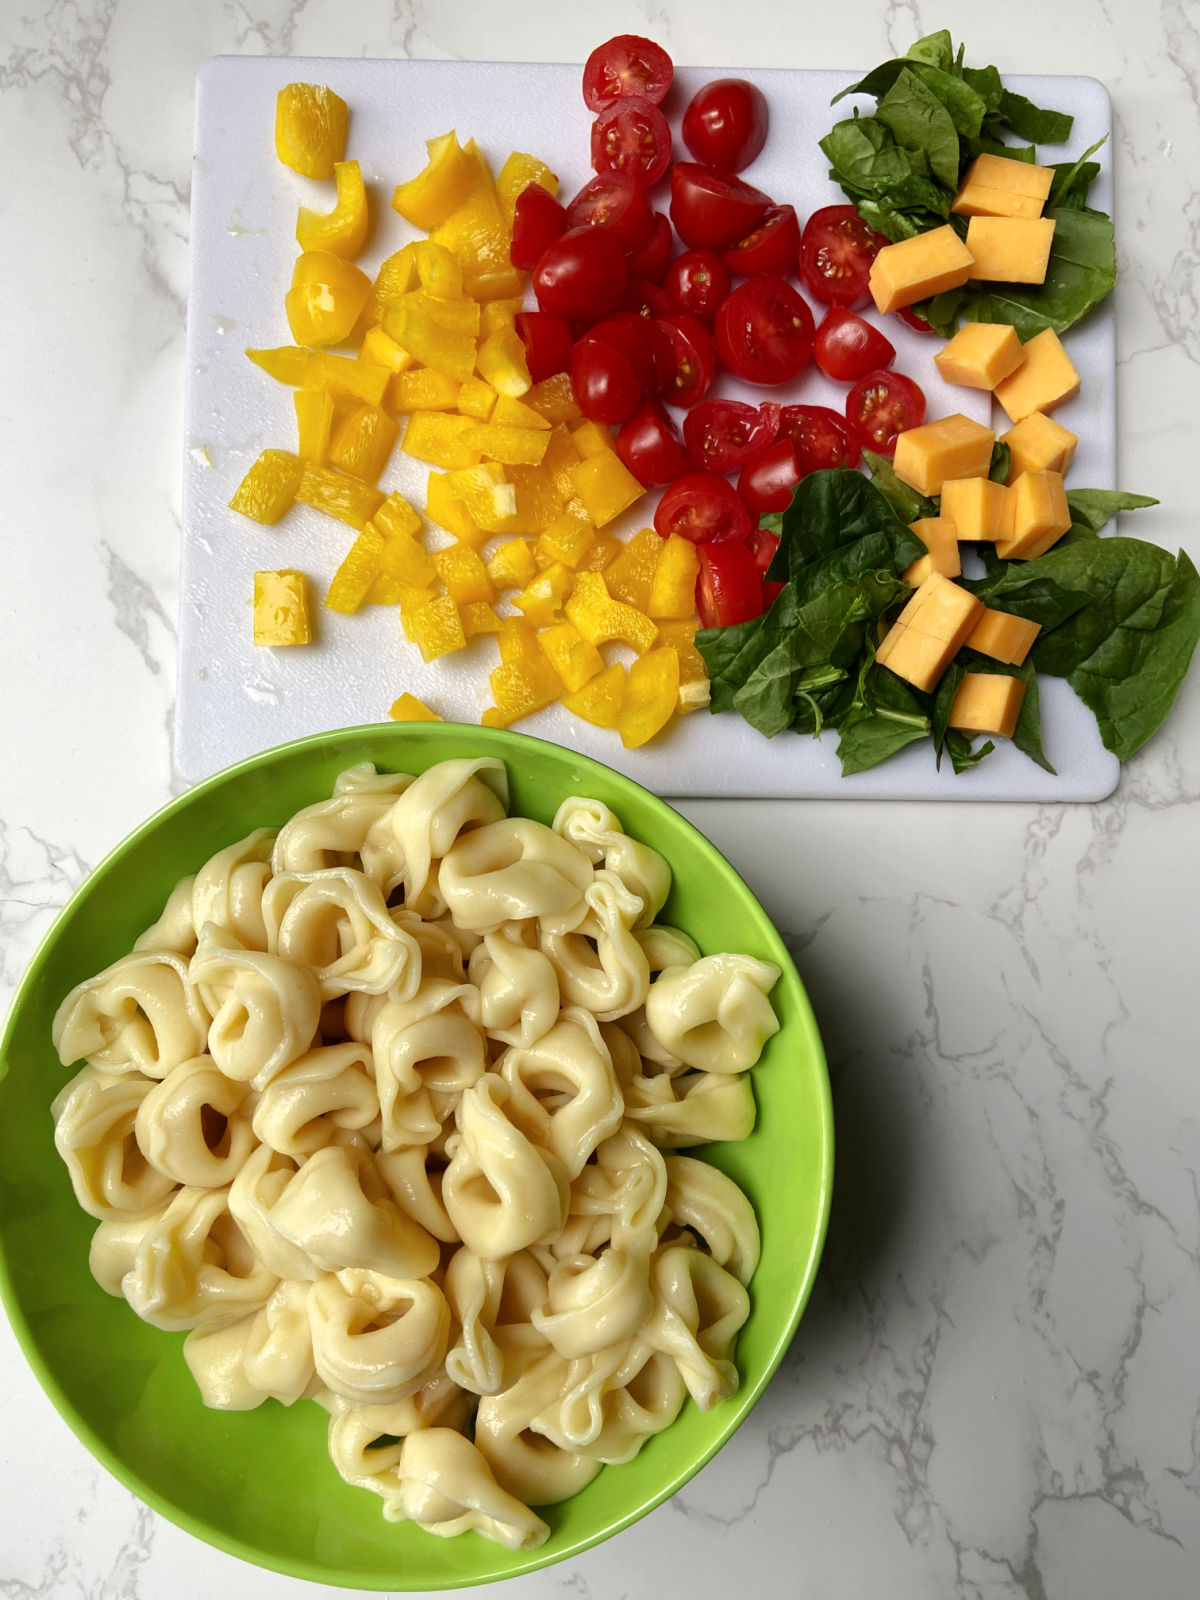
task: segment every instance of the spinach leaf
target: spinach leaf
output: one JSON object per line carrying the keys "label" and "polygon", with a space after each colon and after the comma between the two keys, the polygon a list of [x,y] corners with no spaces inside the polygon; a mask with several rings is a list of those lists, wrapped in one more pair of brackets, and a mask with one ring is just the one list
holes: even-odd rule
{"label": "spinach leaf", "polygon": [[926,737],[930,731],[930,719],[922,710],[914,693],[903,681],[886,669],[875,666],[870,673],[871,695],[869,702],[864,693],[857,699],[840,723],[838,753],[844,776],[867,770],[916,740]]}
{"label": "spinach leaf", "polygon": [[1073,163],[1059,163],[1052,167],[1053,177],[1047,203],[1050,208],[1077,209],[1086,206],[1088,190],[1100,171],[1099,164],[1089,159],[1106,143],[1106,135],[1091,146]]}
{"label": "spinach leaf", "polygon": [[1099,533],[1117,512],[1159,505],[1159,501],[1154,498],[1129,492],[1088,489],[1067,490],[1066,498],[1074,521],[1083,523],[1095,533]]}
{"label": "spinach leaf", "polygon": [[924,547],[897,516],[891,504],[872,483],[854,470],[843,468],[813,472],[801,481],[783,518],[780,544],[767,575],[773,581],[795,580],[805,567],[870,537],[869,555],[849,558],[850,564],[831,568],[831,576],[844,576],[849,570],[864,571],[868,565],[900,573],[924,551]]}
{"label": "spinach leaf", "polygon": [[1039,562],[1045,558],[1027,562],[1004,562],[994,555],[994,549],[984,544],[981,548],[989,570],[983,579],[963,580],[964,586],[977,595],[987,606],[1039,623],[1043,633],[1057,627],[1089,604],[1089,594],[1084,588],[1072,588],[1040,569]]}
{"label": "spinach leaf", "polygon": [[876,119],[889,129],[898,146],[907,151],[919,150],[925,155],[930,173],[951,191],[957,186],[960,160],[959,137],[954,120],[942,102],[913,71],[905,67],[877,106]]}
{"label": "spinach leaf", "polygon": [[919,494],[896,476],[891,460],[868,450],[863,450],[862,459],[870,471],[872,484],[887,500],[901,522],[907,524],[920,519],[939,515],[937,501]]}
{"label": "spinach leaf", "polygon": [[930,226],[946,218],[952,198],[949,192],[931,180],[928,160],[923,150],[900,148],[888,127],[875,117],[856,117],[837,123],[819,145],[831,163],[831,176],[855,202],[873,198],[889,212],[907,211],[928,218],[921,226]]}
{"label": "spinach leaf", "polygon": [[977,748],[973,748],[972,737],[961,730],[950,729],[946,739],[946,751],[950,757],[955,774],[959,775],[976,765],[995,749],[994,741],[989,740]]}
{"label": "spinach leaf", "polygon": [[942,29],[918,39],[907,52],[907,60],[921,62],[948,72],[954,64],[955,54],[950,30]]}
{"label": "spinach leaf", "polygon": [[940,770],[943,751],[948,735],[956,730],[949,730],[949,719],[954,698],[967,671],[964,652],[960,652],[959,657],[950,663],[933,692],[931,714],[931,732],[937,765]]}
{"label": "spinach leaf", "polygon": [[[851,94],[869,95],[881,101],[887,96],[903,73],[914,75],[946,110],[960,136],[967,139],[978,136],[984,121],[994,108],[968,82],[935,64],[914,60],[910,58],[892,60],[876,68],[864,78],[843,90],[832,99],[831,105]],[[907,143],[897,128],[892,128],[900,143]],[[887,123],[881,107],[876,114]]]}
{"label": "spinach leaf", "polygon": [[1035,143],[1064,143],[1070,136],[1074,119],[1068,114],[1039,107],[1025,97],[1006,89],[1002,93],[998,116],[1018,138]]}
{"label": "spinach leaf", "polygon": [[993,119],[999,111],[1004,91],[1000,72],[993,66],[989,65],[982,68],[961,67],[962,80],[969,86],[984,103],[986,119]]}
{"label": "spinach leaf", "polygon": [[1004,485],[1011,470],[1011,447],[999,439],[994,445],[988,475],[990,480]]}

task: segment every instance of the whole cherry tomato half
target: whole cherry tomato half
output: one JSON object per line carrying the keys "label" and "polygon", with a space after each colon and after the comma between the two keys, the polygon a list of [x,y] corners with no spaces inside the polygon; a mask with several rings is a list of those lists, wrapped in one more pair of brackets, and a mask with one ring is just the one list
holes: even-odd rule
{"label": "whole cherry tomato half", "polygon": [[591,164],[597,172],[622,171],[637,177],[649,188],[665,173],[671,158],[671,136],[668,124],[656,105],[643,98],[623,98],[601,113],[593,124],[591,135]]}
{"label": "whole cherry tomato half", "polygon": [[572,389],[578,407],[588,419],[608,425],[621,424],[634,412],[642,400],[642,387],[630,361],[613,346],[585,337],[576,343],[571,352],[569,368]]}
{"label": "whole cherry tomato half", "polygon": [[727,173],[739,173],[755,159],[765,144],[769,122],[767,101],[761,90],[744,79],[724,78],[709,82],[695,94],[685,110],[682,126],[683,141],[696,161]]}
{"label": "whole cherry tomato half", "polygon": [[758,407],[736,400],[715,399],[703,401],[688,411],[683,424],[683,435],[692,459],[698,467],[718,473],[734,471],[752,455],[773,441],[778,434],[781,409],[777,403],[767,402]]}
{"label": "whole cherry tomato half", "polygon": [[621,98],[638,96],[658,105],[666,95],[673,80],[673,66],[670,56],[657,43],[645,37],[626,34],[616,36],[593,50],[586,60],[583,76],[583,99],[591,111],[602,111]]}
{"label": "whole cherry tomato half", "polygon": [[751,620],[762,613],[764,601],[763,587],[754,558],[743,542],[704,545],[699,549],[700,569],[696,587],[696,604],[701,623],[706,628],[726,627]]}
{"label": "whole cherry tomato half", "polygon": [[724,477],[709,472],[691,472],[677,479],[664,493],[654,516],[654,527],[664,540],[674,534],[703,545],[744,539],[751,527],[749,514],[733,487]]}
{"label": "whole cherry tomato half", "polygon": [[895,348],[885,336],[871,324],[844,306],[832,306],[816,329],[813,355],[817,367],[830,378],[842,382],[852,382],[869,372],[889,367],[895,358]]}
{"label": "whole cherry tomato half", "polygon": [[799,374],[811,357],[814,329],[813,316],[806,302],[783,278],[765,274],[751,278],[734,290],[718,309],[715,327],[717,346],[722,362],[732,374],[754,384],[773,385],[788,382]]}
{"label": "whole cherry tomato half", "polygon": [[894,452],[898,434],[922,424],[926,407],[924,394],[912,380],[895,371],[878,371],[867,374],[852,387],[846,400],[846,418],[864,446],[890,457]]}
{"label": "whole cherry tomato half", "polygon": [[802,233],[799,260],[800,278],[813,296],[823,304],[856,307],[865,305],[870,301],[869,276],[871,262],[888,240],[865,225],[853,205],[837,205],[819,209],[809,217]]}
{"label": "whole cherry tomato half", "polygon": [[744,464],[738,478],[737,492],[749,511],[755,515],[786,510],[791,503],[793,492],[803,475],[799,467],[791,438],[783,437],[755,452]]}
{"label": "whole cherry tomato half", "polygon": [[562,371],[566,370],[573,341],[570,326],[563,318],[546,312],[519,312],[515,319],[516,330],[525,347],[526,362],[532,380],[536,382]]}
{"label": "whole cherry tomato half", "polygon": [[730,275],[719,255],[709,250],[689,250],[677,257],[670,265],[663,281],[665,288],[679,310],[695,317],[707,326],[711,326],[719,306],[729,292],[731,285]]}
{"label": "whole cherry tomato half", "polygon": [[620,311],[631,312],[645,318],[663,318],[676,313],[674,303],[666,292],[657,282],[646,279],[634,279],[631,274],[626,291],[620,303]]}
{"label": "whole cherry tomato half", "polygon": [[629,250],[644,243],[654,226],[654,217],[643,183],[630,172],[612,171],[598,174],[587,182],[569,203],[565,213],[566,225],[573,228],[585,225],[607,227],[615,234],[623,249]]}
{"label": "whole cherry tomato half", "polygon": [[671,371],[663,391],[665,400],[674,405],[688,408],[700,401],[713,383],[717,366],[717,354],[711,333],[696,319],[683,312],[656,319],[667,336],[671,354]]}
{"label": "whole cherry tomato half", "polygon": [[649,399],[622,426],[616,437],[616,450],[621,460],[637,480],[647,487],[672,483],[691,470],[691,463],[676,425],[659,402]]}
{"label": "whole cherry tomato half", "polygon": [[764,273],[785,277],[796,270],[800,244],[800,227],[794,207],[788,205],[770,207],[751,233],[723,252],[722,258],[729,271],[736,276],[749,277]]}
{"label": "whole cherry tomato half", "polygon": [[667,216],[660,212],[653,213],[651,229],[646,239],[635,248],[627,250],[627,270],[631,280],[642,279],[661,284],[669,266],[673,244],[672,230]]}
{"label": "whole cherry tomato half", "polygon": [[533,272],[533,285],[540,308],[573,321],[590,322],[606,315],[617,307],[625,291],[627,272],[624,255],[616,236],[608,229],[585,226],[566,231],[544,251]]}
{"label": "whole cherry tomato half", "polygon": [[859,463],[861,447],[857,437],[844,417],[827,407],[800,404],[782,407],[779,431],[791,439],[802,476],[817,470],[844,466],[853,467]]}
{"label": "whole cherry tomato half", "polygon": [[669,381],[674,371],[673,349],[667,332],[652,320],[627,311],[619,311],[593,325],[583,337],[610,345],[620,351],[631,364],[646,395],[659,393]]}
{"label": "whole cherry tomato half", "polygon": [[772,204],[770,197],[735,177],[698,164],[678,161],[672,167],[670,217],[681,240],[689,247],[721,251],[743,239],[758,225]]}
{"label": "whole cherry tomato half", "polygon": [[780,536],[760,527],[752,532],[745,542],[762,578],[764,608],[769,607],[778,595],[786,586],[785,582],[769,580],[766,576],[780,544]]}
{"label": "whole cherry tomato half", "polygon": [[510,250],[510,262],[521,270],[532,271],[543,253],[568,227],[567,214],[557,200],[541,185],[532,182],[519,194],[515,203]]}

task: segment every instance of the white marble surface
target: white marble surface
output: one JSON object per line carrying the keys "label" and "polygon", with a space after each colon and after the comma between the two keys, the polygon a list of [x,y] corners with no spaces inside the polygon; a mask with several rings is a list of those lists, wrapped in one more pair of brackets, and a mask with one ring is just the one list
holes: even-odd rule
{"label": "white marble surface", "polygon": [[[513,1600],[725,1595],[736,1584],[768,1600],[1117,1599],[1191,1600],[1200,1590],[1200,1184],[1196,893],[1200,848],[1200,680],[1195,675],[1168,727],[1128,768],[1113,799],[1091,808],[697,802],[686,810],[734,859],[788,933],[826,1034],[836,1094],[840,1168],[829,1246],[816,1295],[782,1371],[741,1433],[683,1493],[622,1537],[574,1562],[507,1585]],[[229,51],[580,60],[595,41],[622,28],[653,33],[682,61],[864,67],[947,20],[1001,69],[1094,74],[1112,90],[1121,268],[1118,315],[1121,482],[1163,498],[1142,534],[1198,553],[1194,462],[1200,406],[1200,9],[1185,0],[1011,0],[1002,6],[843,3],[821,11],[758,0],[661,0],[591,8],[458,0],[4,0],[0,3],[3,433],[0,455],[5,761],[0,766],[0,981],[8,991],[66,895],[118,838],[169,796],[188,191],[193,75],[207,55]],[[158,1519],[105,1476],[57,1417],[4,1328],[0,1330],[0,1595],[125,1600],[296,1599],[301,1585],[239,1565]]]}

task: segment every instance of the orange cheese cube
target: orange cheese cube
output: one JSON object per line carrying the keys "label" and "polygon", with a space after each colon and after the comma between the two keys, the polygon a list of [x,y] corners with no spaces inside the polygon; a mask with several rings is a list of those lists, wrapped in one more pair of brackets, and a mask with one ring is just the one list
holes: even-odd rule
{"label": "orange cheese cube", "polygon": [[1022,472],[1050,470],[1065,475],[1073,461],[1078,440],[1077,436],[1042,412],[1032,412],[1001,437],[1001,442],[1007,444],[1011,453],[1011,467],[1007,481],[1011,484]]}
{"label": "orange cheese cube", "polygon": [[1018,665],[1023,663],[1042,625],[1013,615],[985,607],[965,642],[970,648],[1007,664]]}
{"label": "orange cheese cube", "polygon": [[951,208],[952,212],[960,215],[1029,218],[1041,217],[1044,202],[1033,196],[1023,195],[973,182],[964,182]]}
{"label": "orange cheese cube", "polygon": [[1018,160],[984,153],[976,157],[965,175],[964,183],[974,183],[1020,195],[1033,197],[1044,203],[1049,195],[1054,175],[1053,169]]}
{"label": "orange cheese cube", "polygon": [[1047,327],[1024,345],[1022,365],[996,386],[995,395],[1012,422],[1019,422],[1034,412],[1048,412],[1072,398],[1079,392],[1080,378],[1057,333]]}
{"label": "orange cheese cube", "polygon": [[927,553],[916,560],[902,574],[904,581],[916,589],[931,573],[939,573],[947,578],[961,575],[961,562],[955,526],[947,517],[921,518],[909,525],[927,547]]}
{"label": "orange cheese cube", "polygon": [[949,726],[966,732],[1011,737],[1016,725],[1027,685],[1022,680],[998,674],[967,673],[955,694],[949,718]]}
{"label": "orange cheese cube", "polygon": [[946,382],[988,391],[1018,368],[1023,358],[1020,341],[1014,329],[1007,324],[965,323],[934,358],[938,371]]}
{"label": "orange cheese cube", "polygon": [[1054,219],[974,216],[968,223],[967,247],[973,259],[969,272],[970,279],[1014,283],[1040,284],[1044,282],[1055,228]]}
{"label": "orange cheese cube", "polygon": [[960,541],[990,541],[1004,536],[1008,492],[1004,485],[992,482],[984,477],[976,476],[971,478],[951,479],[943,483],[940,508],[942,517],[949,519]]}
{"label": "orange cheese cube", "polygon": [[949,224],[881,248],[871,265],[869,283],[877,309],[882,313],[898,309],[966,282],[972,266],[972,255]]}
{"label": "orange cheese cube", "polygon": [[996,542],[996,553],[1004,559],[1031,559],[1044,553],[1070,528],[1072,519],[1060,473],[1049,471],[1023,473],[1008,491],[1011,507],[1011,535]]}
{"label": "orange cheese cube", "polygon": [[934,687],[970,632],[983,609],[982,602],[975,596],[939,573],[932,573],[917,589],[878,648],[876,660],[918,688],[927,691]]}
{"label": "orange cheese cube", "polygon": [[994,431],[957,412],[944,418],[901,433],[898,437],[893,462],[894,471],[901,480],[925,496],[939,495],[946,479],[988,475],[995,436]]}

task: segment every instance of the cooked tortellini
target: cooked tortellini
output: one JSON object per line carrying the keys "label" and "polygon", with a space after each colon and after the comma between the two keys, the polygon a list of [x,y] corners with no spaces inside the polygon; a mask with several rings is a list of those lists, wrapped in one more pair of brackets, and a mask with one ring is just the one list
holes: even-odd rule
{"label": "cooked tortellini", "polygon": [[386,1520],[413,1522],[440,1538],[471,1531],[515,1550],[540,1546],[551,1528],[534,1510],[566,1500],[672,1423],[689,1396],[706,1409],[737,1389],[735,1351],[759,1254],[758,1224],[747,1196],[716,1167],[678,1150],[749,1135],[756,1115],[750,1069],[779,1025],[768,996],[780,969],[747,953],[703,953],[685,931],[655,920],[671,893],[670,867],[598,800],[568,798],[550,826],[508,813],[508,774],[499,760],[447,760],[414,777],[360,764],[339,776],[333,794],[197,863],[129,953],[78,986],[60,1004],[52,1034],[62,1064],[84,1063],[53,1100],[55,1140],[81,1207],[97,1220],[89,1261],[98,1284],[158,1328],[187,1331],[182,1352],[206,1406],[234,1410],[313,1399],[329,1412],[329,1457],[344,1480],[379,1495]]}

